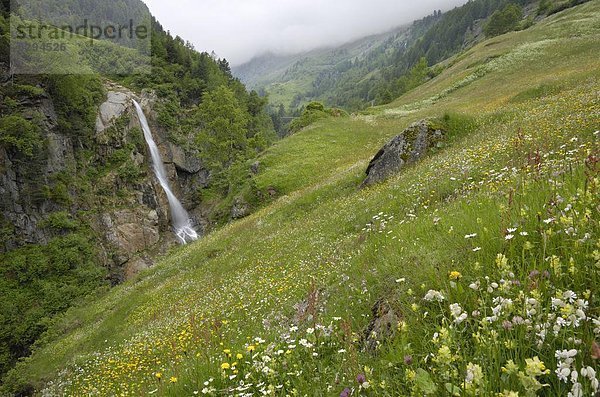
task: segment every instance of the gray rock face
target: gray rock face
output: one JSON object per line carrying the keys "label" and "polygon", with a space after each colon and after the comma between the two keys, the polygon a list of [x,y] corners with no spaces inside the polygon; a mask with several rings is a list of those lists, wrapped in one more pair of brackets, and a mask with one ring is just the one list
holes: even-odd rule
{"label": "gray rock face", "polygon": [[244,201],[244,199],[240,197],[239,197],[234,200],[234,202],[231,211],[231,218],[234,219],[240,219],[245,217],[249,215],[250,213],[250,207],[248,203]]}
{"label": "gray rock face", "polygon": [[107,100],[100,106],[96,122],[96,133],[100,133],[110,126],[113,121],[125,113],[126,110],[131,108],[133,94],[119,91],[109,91],[107,94]]}
{"label": "gray rock face", "polygon": [[399,135],[395,137],[382,148],[371,161],[366,171],[367,176],[362,185],[363,186],[369,186],[382,181],[397,173],[408,164],[413,163],[423,158],[431,148],[439,144],[444,137],[445,133],[442,129],[436,128],[431,121],[426,120],[422,120],[411,125]]}

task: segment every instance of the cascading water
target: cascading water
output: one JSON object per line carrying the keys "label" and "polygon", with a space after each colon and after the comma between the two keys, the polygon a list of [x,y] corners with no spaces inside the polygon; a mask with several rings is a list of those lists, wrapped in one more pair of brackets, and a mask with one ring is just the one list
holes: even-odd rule
{"label": "cascading water", "polygon": [[191,221],[188,214],[172,191],[169,185],[167,175],[157,146],[154,140],[145,115],[141,107],[137,101],[133,100],[140,123],[142,127],[145,139],[149,147],[152,159],[154,172],[159,182],[166,194],[169,203],[174,231],[179,241],[184,244],[198,239],[198,235],[191,225]]}

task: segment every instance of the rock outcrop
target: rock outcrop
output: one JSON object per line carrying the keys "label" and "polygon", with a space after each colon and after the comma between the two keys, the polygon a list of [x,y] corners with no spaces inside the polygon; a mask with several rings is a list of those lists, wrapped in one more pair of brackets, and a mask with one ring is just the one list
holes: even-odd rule
{"label": "rock outcrop", "polygon": [[397,173],[407,165],[415,162],[421,159],[427,154],[430,149],[439,145],[444,137],[446,131],[436,126],[429,120],[422,120],[411,125],[400,134],[395,137],[382,148],[371,161],[366,171],[367,176],[362,185],[363,186],[369,186],[382,181]]}
{"label": "rock outcrop", "polygon": [[[198,201],[198,190],[208,185],[210,176],[200,162],[198,154],[167,140],[168,133],[160,128],[153,108],[157,99],[150,93],[143,92],[139,97],[129,90],[116,84],[106,83],[106,100],[99,106],[93,135],[85,148],[73,137],[60,132],[53,102],[46,94],[34,97],[17,98],[24,108],[23,118],[35,119],[40,128],[44,144],[43,150],[29,161],[24,161],[0,146],[0,229],[10,229],[10,234],[3,241],[0,251],[11,250],[27,244],[47,244],[58,232],[44,226],[44,222],[54,213],[63,212],[91,227],[97,242],[99,263],[106,267],[112,284],[116,284],[152,265],[152,258],[177,242],[170,227],[168,201],[151,168],[150,156],[131,99],[136,99],[144,108],[166,167],[172,188],[190,214],[199,234],[204,234],[209,226],[205,210]],[[86,194],[82,193],[80,182],[90,171],[94,176]]]}

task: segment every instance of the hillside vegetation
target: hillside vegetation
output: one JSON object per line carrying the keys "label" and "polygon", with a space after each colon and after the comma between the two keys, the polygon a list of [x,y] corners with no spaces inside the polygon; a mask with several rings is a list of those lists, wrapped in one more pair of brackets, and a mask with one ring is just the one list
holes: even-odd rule
{"label": "hillside vegetation", "polygon": [[[339,396],[458,395],[592,395],[597,392],[600,333],[599,145],[600,139],[600,2],[593,1],[553,15],[528,29],[487,40],[445,62],[443,73],[388,105],[350,116],[322,119],[268,149],[260,158],[260,172],[253,180],[259,190],[273,188],[278,197],[257,213],[228,225],[192,245],[173,250],[156,267],[56,318],[30,357],[10,373],[3,388],[8,393],[39,391],[39,395],[114,396],[273,395]],[[368,189],[359,189],[369,160],[386,141],[422,117],[437,118],[450,131],[445,146],[389,181]]]}
{"label": "hillside vegetation", "polygon": [[387,103],[439,73],[439,68],[426,69],[428,65],[433,65],[482,40],[484,36],[488,37],[531,26],[537,18],[556,11],[559,6],[567,8],[584,0],[547,1],[538,7],[536,0],[473,0],[444,13],[438,10],[422,19],[387,33],[362,39],[339,47],[314,50],[307,53],[290,56],[264,55],[234,69],[234,73],[254,89],[268,93],[273,104],[282,104],[292,112],[311,101],[320,100],[331,106],[342,107],[351,111],[364,108],[370,105]]}
{"label": "hillside vegetation", "polygon": [[[31,346],[46,329],[52,317],[63,312],[82,297],[123,280],[123,269],[105,249],[102,231],[96,220],[98,215],[116,208],[132,208],[131,197],[138,197],[142,180],[149,175],[150,168],[132,163],[146,148],[139,130],[120,140],[129,119],[120,119],[108,138],[101,137],[97,130],[98,107],[106,98],[106,78],[118,82],[136,91],[153,90],[156,96],[157,123],[169,131],[168,140],[197,155],[201,152],[202,159],[212,173],[208,186],[194,186],[193,201],[200,202],[200,196],[210,196],[209,222],[222,223],[228,220],[233,201],[241,192],[228,186],[247,188],[249,173],[237,166],[270,144],[275,135],[271,121],[264,109],[266,100],[249,91],[230,73],[228,62],[196,51],[179,37],[172,37],[156,20],[148,21],[152,28],[152,70],[148,74],[114,75],[135,65],[137,53],[134,49],[115,46],[111,43],[99,41],[90,46],[82,37],[68,46],[73,56],[89,55],[102,75],[88,74],[11,75],[8,63],[10,34],[8,1],[2,0],[0,10],[0,291],[0,379],[22,357],[29,356]],[[138,0],[95,3],[79,1],[32,3],[26,5],[42,7],[41,15],[57,9],[60,17],[77,21],[83,15],[102,21],[118,21],[147,12],[145,4]],[[227,147],[236,146],[223,161],[210,144],[216,137]],[[226,122],[231,113],[237,114],[237,135],[233,137],[231,125]]]}

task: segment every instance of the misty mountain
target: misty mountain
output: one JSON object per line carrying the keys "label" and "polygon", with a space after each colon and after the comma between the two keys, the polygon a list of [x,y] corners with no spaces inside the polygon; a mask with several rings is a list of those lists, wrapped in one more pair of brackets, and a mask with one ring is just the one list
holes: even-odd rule
{"label": "misty mountain", "polygon": [[[438,10],[419,20],[384,34],[372,36],[338,47],[315,50],[292,56],[269,54],[258,57],[247,63],[233,69],[233,73],[252,88],[269,95],[270,101],[275,104],[283,104],[293,110],[306,103],[315,100],[322,101],[331,106],[343,107],[348,110],[359,109],[374,103],[386,103],[407,91],[408,87],[400,79],[404,76],[424,58],[428,66],[432,66],[466,48],[482,38],[482,27],[488,17],[511,3],[523,7],[537,2],[533,0],[474,0],[444,13]],[[429,77],[441,70],[428,70]]]}

